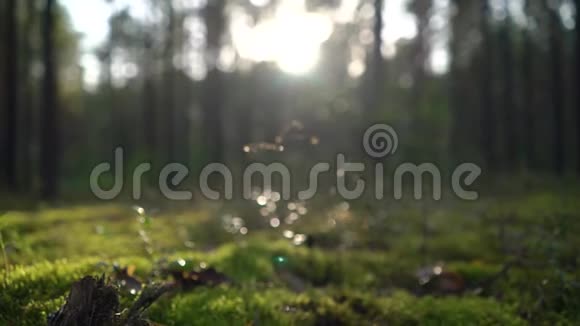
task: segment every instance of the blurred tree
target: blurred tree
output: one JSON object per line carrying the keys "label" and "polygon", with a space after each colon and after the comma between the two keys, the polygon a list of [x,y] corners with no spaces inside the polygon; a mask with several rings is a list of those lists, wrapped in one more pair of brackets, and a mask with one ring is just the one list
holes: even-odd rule
{"label": "blurred tree", "polygon": [[413,41],[414,42],[413,59],[413,95],[412,95],[414,110],[419,111],[423,104],[425,87],[427,77],[426,72],[426,63],[431,50],[430,41],[431,43],[431,34],[429,26],[429,22],[431,17],[432,4],[432,0],[415,0],[410,2],[409,7],[411,12],[414,13],[417,21],[417,35]]}
{"label": "blurred tree", "polygon": [[154,48],[154,40],[152,36],[146,33],[143,38],[143,47],[144,51],[141,65],[141,69],[143,77],[142,97],[143,101],[143,121],[142,136],[144,140],[145,148],[144,147],[145,157],[152,162],[155,158],[155,154],[157,151],[157,141],[158,129],[156,123],[158,117],[156,104],[157,98],[155,83],[154,65],[155,61]]}
{"label": "blurred tree", "polygon": [[494,103],[493,98],[494,56],[492,42],[492,34],[490,30],[490,5],[488,0],[482,1],[481,11],[480,26],[482,38],[481,49],[482,64],[480,69],[481,78],[480,95],[482,118],[482,148],[484,161],[488,169],[494,170],[497,169],[496,152],[496,121],[493,106]]}
{"label": "blurred tree", "polygon": [[[576,17],[575,18],[575,43],[576,47],[575,50],[576,64],[576,90],[580,89],[580,0],[575,0]],[[577,139],[577,170],[580,174],[580,91],[576,91],[576,109],[577,121],[576,125]]]}
{"label": "blurred tree", "polygon": [[[156,115],[156,110],[155,70],[158,65],[156,48],[163,48],[158,41],[160,32],[156,32],[157,26],[142,22],[132,16],[128,7],[113,13],[109,19],[109,33],[106,41],[97,51],[102,67],[100,91],[107,101],[108,112],[110,113],[108,126],[112,128],[109,145],[114,147],[123,146],[127,155],[132,155],[141,150],[147,159],[154,160],[153,149],[157,147],[154,141],[160,134],[156,119],[161,117]],[[139,81],[143,83],[141,96],[135,95],[136,89],[131,81]],[[134,74],[126,75],[128,69],[135,69]],[[135,105],[134,101],[139,101],[143,105]],[[159,156],[167,157],[167,152],[165,152]],[[106,153],[110,152],[110,148],[106,148]]]}
{"label": "blurred tree", "polygon": [[[120,125],[117,117],[118,113],[116,109],[116,102],[114,97],[113,76],[113,57],[115,34],[115,18],[118,17],[118,13],[113,15],[108,19],[109,30],[106,43],[101,48],[97,50],[97,57],[99,58],[101,65],[100,74],[101,82],[99,86],[103,89],[106,95],[107,104],[106,106],[109,113],[109,124],[112,128],[111,132],[107,134],[108,141],[106,142],[113,148],[120,146],[118,134]],[[112,0],[107,2],[112,4]]]}
{"label": "blurred tree", "polygon": [[19,145],[21,151],[19,161],[21,184],[23,190],[31,191],[33,187],[34,175],[35,177],[33,162],[35,162],[34,152],[36,125],[34,117],[36,112],[35,108],[36,104],[35,97],[36,94],[34,85],[35,81],[33,77],[33,63],[36,58],[35,50],[37,39],[35,31],[37,30],[37,17],[36,0],[19,1],[23,6],[23,12],[22,35],[26,35],[20,38],[20,50],[21,54],[20,69],[20,75],[22,76],[20,97],[21,109],[19,129],[20,140]]}
{"label": "blurred tree", "polygon": [[[115,73],[114,60],[118,59],[119,52],[126,44],[127,35],[124,33],[126,25],[131,18],[128,9],[126,8],[114,13],[109,19],[109,31],[106,43],[102,49],[100,54],[103,67],[102,69],[103,73],[104,84],[106,91],[111,124],[112,129],[110,134],[111,139],[109,144],[114,148],[121,146],[127,152],[127,129],[128,125],[126,124],[123,112],[126,109],[119,105],[119,98],[115,86]],[[108,1],[113,5],[114,1]]]}
{"label": "blurred tree", "polygon": [[[365,86],[368,92],[364,96],[368,99],[363,102],[365,106],[364,109],[366,112],[363,120],[371,120],[375,119],[379,108],[384,90],[384,60],[382,54],[382,32],[384,23],[383,22],[383,0],[374,0],[374,13],[373,36],[374,40],[371,55],[370,54],[367,70],[367,82]],[[367,121],[365,121],[365,127],[367,127]]]}
{"label": "blurred tree", "polygon": [[4,51],[4,63],[5,92],[3,100],[5,108],[4,129],[4,150],[2,155],[4,163],[4,175],[7,186],[13,190],[17,189],[17,164],[18,152],[17,148],[18,142],[17,136],[19,96],[19,92],[18,88],[19,84],[18,65],[18,32],[17,9],[16,0],[6,0],[4,14],[3,42],[5,46]]}
{"label": "blurred tree", "polygon": [[[4,42],[0,42],[0,99],[5,99],[5,71],[4,73],[5,52],[4,50],[5,46]],[[0,187],[4,187],[6,181],[5,175],[6,167],[4,160],[0,160]],[[3,155],[5,151],[5,147],[6,143],[4,139],[5,135],[4,129],[0,133],[0,151]],[[0,100],[0,115],[5,119],[6,110],[4,100]],[[4,21],[5,11],[5,3],[3,0],[0,4],[0,16]],[[0,39],[3,39],[5,34],[4,29],[4,23],[0,23]],[[6,128],[4,126],[5,122],[2,120],[2,128]]]}
{"label": "blurred tree", "polygon": [[[145,159],[157,163],[161,157],[167,157],[167,152],[160,153],[160,148],[168,148],[159,146],[165,139],[161,141],[161,129],[164,117],[157,112],[158,106],[157,97],[159,82],[158,77],[160,57],[164,47],[161,43],[165,30],[159,27],[157,21],[141,21],[132,16],[128,8],[124,8],[112,14],[109,20],[109,36],[106,42],[99,50],[103,74],[102,83],[105,87],[102,94],[106,96],[110,104],[111,120],[114,131],[111,135],[113,144],[117,146],[122,145],[127,149],[139,149]],[[125,64],[134,65],[140,73],[141,88],[134,91],[141,94],[132,94],[131,82],[114,88],[113,73],[113,60],[121,61]],[[164,10],[163,3],[157,2],[151,2],[148,9],[153,11]],[[137,127],[138,131],[133,136],[130,131],[135,129],[135,121],[143,121]],[[132,105],[119,105],[123,102],[130,102]],[[142,104],[134,104],[132,99]]]}
{"label": "blurred tree", "polygon": [[562,24],[560,14],[560,1],[544,0],[545,9],[549,16],[549,33],[550,55],[551,79],[551,87],[550,92],[552,105],[553,119],[554,149],[553,156],[555,172],[561,176],[564,172],[565,165],[564,148],[565,149],[563,124],[564,118],[564,87],[562,77]]}
{"label": "blurred tree", "polygon": [[52,200],[56,199],[58,192],[58,183],[60,160],[60,143],[59,139],[60,131],[59,126],[60,116],[57,101],[57,73],[54,43],[55,20],[56,0],[45,0],[42,29],[42,60],[44,68],[42,106],[43,104],[42,119],[42,128],[41,137],[42,141],[40,174],[42,179],[41,195],[44,200]]}
{"label": "blurred tree", "polygon": [[509,0],[504,0],[505,21],[502,26],[501,33],[501,59],[503,75],[503,107],[502,105],[504,123],[503,125],[505,133],[504,137],[505,151],[505,163],[508,171],[515,171],[518,167],[519,163],[518,130],[516,120],[518,110],[515,95],[515,63],[513,51],[514,44],[512,40],[512,34],[514,30],[513,20]]}
{"label": "blurred tree", "polygon": [[[550,108],[565,107],[563,89],[573,87],[563,77],[563,71],[573,57],[564,54],[563,21],[555,8],[546,11],[543,2],[525,1],[524,18],[515,10],[504,19],[499,10],[508,5],[505,1],[452,0],[452,8],[435,1],[409,1],[406,8],[416,16],[418,33],[415,39],[403,39],[386,47],[382,44],[384,0],[360,0],[349,9],[334,0],[306,0],[308,12],[334,17],[333,10],[341,9],[340,20],[335,20],[331,36],[322,46],[318,66],[307,76],[292,76],[280,71],[275,61],[255,63],[228,50],[238,42],[228,32],[228,23],[249,20],[248,29],[277,18],[279,1],[270,1],[267,5],[257,6],[246,0],[207,1],[207,5],[184,5],[182,1],[147,1],[147,17],[132,16],[130,10],[117,10],[110,18],[110,34],[100,48],[101,80],[95,89],[80,94],[77,69],[78,58],[72,48],[69,23],[53,0],[52,46],[46,40],[46,11],[42,24],[34,21],[41,9],[25,9],[42,1],[15,2],[21,9],[18,34],[32,37],[17,36],[19,69],[18,95],[17,170],[23,172],[36,160],[28,149],[36,142],[43,142],[41,154],[43,193],[50,189],[49,170],[58,172],[59,160],[63,161],[63,183],[68,175],[78,177],[84,169],[69,173],[72,159],[91,153],[83,168],[111,154],[110,147],[118,145],[137,150],[126,153],[129,164],[145,159],[157,164],[168,160],[183,161],[188,137],[193,141],[194,130],[199,128],[206,156],[194,162],[196,167],[207,161],[244,160],[240,147],[255,141],[273,141],[294,118],[305,125],[315,125],[324,150],[331,151],[355,139],[352,135],[360,129],[357,113],[365,120],[381,118],[412,127],[404,137],[406,153],[410,159],[438,158],[451,153],[456,159],[475,161],[481,156],[489,168],[498,172],[516,169],[522,153],[528,166],[535,165],[534,161],[565,159],[544,135],[566,138],[553,118],[558,113]],[[450,46],[451,68],[448,74],[430,74],[427,65],[433,46],[452,34]],[[39,82],[41,77],[45,78],[42,96],[42,116],[37,118],[34,111],[35,90],[27,85]],[[42,60],[56,66],[44,75],[34,67],[40,46],[38,29],[43,31]],[[0,52],[1,82],[8,84],[8,50],[4,41]],[[5,39],[8,21],[2,19],[0,35]],[[2,1],[0,15],[7,17],[8,1]],[[232,66],[218,60],[232,54]],[[383,55],[392,45],[397,48],[386,59]],[[356,145],[349,144],[347,151],[361,146],[357,135]],[[434,18],[448,17],[453,12],[450,22],[442,22]],[[61,155],[46,148],[68,149]],[[9,130],[3,128],[1,134],[3,145]],[[35,120],[42,124],[41,135],[36,131]],[[2,96],[0,101],[5,109],[8,97]],[[205,66],[193,61],[200,57],[205,61]],[[9,87],[0,87],[2,95],[7,94]],[[350,9],[353,20],[344,19]],[[30,184],[23,175],[21,184]],[[541,113],[539,107],[551,107]],[[93,145],[87,150],[81,143]],[[289,145],[283,155],[290,155]],[[103,135],[109,140],[97,141]],[[10,112],[2,110],[3,118]]]}
{"label": "blurred tree", "polygon": [[450,88],[450,115],[451,119],[449,148],[452,158],[456,161],[477,155],[480,149],[475,150],[472,145],[480,137],[476,131],[480,129],[477,116],[473,111],[476,106],[472,99],[478,94],[473,78],[476,71],[473,58],[476,47],[473,43],[473,33],[479,26],[473,26],[473,22],[480,13],[480,3],[476,1],[455,0],[451,3],[454,7],[454,14],[451,19],[450,64],[449,80]]}
{"label": "blurred tree", "polygon": [[202,101],[202,121],[204,150],[207,156],[206,159],[211,162],[222,162],[224,146],[223,121],[224,92],[225,90],[223,73],[217,68],[217,62],[221,48],[222,37],[224,33],[226,24],[224,12],[226,1],[222,0],[209,1],[203,11],[203,16],[206,27],[206,58],[207,74],[203,84]]}
{"label": "blurred tree", "polygon": [[164,60],[163,105],[165,112],[165,137],[166,159],[170,162],[177,160],[176,153],[176,142],[177,138],[176,119],[177,115],[175,101],[175,72],[173,60],[174,60],[176,47],[175,37],[176,33],[176,16],[172,0],[167,0],[165,3],[164,13],[166,29],[165,31]]}
{"label": "blurred tree", "polygon": [[534,23],[534,14],[532,0],[525,0],[524,5],[524,10],[526,22],[523,33],[522,75],[523,86],[523,95],[524,133],[523,143],[525,156],[526,168],[531,169],[536,168],[534,149],[536,144],[535,139],[535,105],[534,82],[535,78],[534,69],[534,56],[535,46],[533,42],[533,31],[532,27]]}

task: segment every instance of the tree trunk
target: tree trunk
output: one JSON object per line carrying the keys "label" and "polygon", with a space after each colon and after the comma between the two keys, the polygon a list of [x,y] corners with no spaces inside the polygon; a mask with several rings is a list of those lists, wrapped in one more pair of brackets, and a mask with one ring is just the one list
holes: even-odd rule
{"label": "tree trunk", "polygon": [[372,51],[369,61],[366,77],[366,87],[367,91],[363,93],[364,117],[365,123],[364,128],[368,127],[367,123],[375,119],[375,115],[380,104],[381,95],[383,90],[383,68],[382,45],[383,15],[382,17],[383,7],[383,0],[374,0],[375,17],[374,28],[373,27],[374,41]]}
{"label": "tree trunk", "polygon": [[167,151],[167,160],[171,162],[176,160],[176,123],[175,91],[175,71],[173,63],[173,59],[175,51],[175,14],[172,2],[171,0],[167,2],[167,23],[165,51],[164,56],[165,61],[164,82],[164,88],[163,107],[165,108],[166,128],[165,138]]}
{"label": "tree trunk", "polygon": [[43,199],[48,200],[55,200],[58,194],[59,163],[60,153],[59,112],[57,104],[57,72],[54,47],[54,36],[56,0],[46,0],[43,16],[42,37],[42,54],[44,67],[43,90],[42,135],[41,164],[41,171],[42,185],[41,194]]}
{"label": "tree trunk", "polygon": [[35,0],[26,0],[25,15],[25,20],[23,30],[23,35],[27,35],[22,42],[22,73],[23,79],[22,83],[23,87],[21,94],[22,111],[21,118],[21,129],[20,134],[21,140],[20,144],[22,149],[20,158],[22,171],[21,172],[21,183],[24,191],[31,191],[33,187],[34,174],[32,173],[34,165],[33,144],[35,125],[34,121],[35,103],[35,89],[31,75],[31,69],[33,58],[33,44],[30,35],[35,32],[36,20]]}
{"label": "tree trunk", "polygon": [[[2,116],[2,121],[0,121],[0,125],[2,129],[0,132],[0,152],[3,156],[5,152],[5,140],[4,142],[6,128],[5,125],[5,113],[6,115],[5,100],[4,102],[6,92],[5,87],[6,82],[5,77],[5,71],[4,67],[5,57],[5,50],[6,46],[3,40],[0,44],[0,116]],[[5,161],[0,159],[0,191],[5,185]],[[0,17],[4,22],[5,12],[5,2],[0,2]],[[5,25],[3,22],[0,22],[0,39],[4,40],[5,31],[4,33]]]}
{"label": "tree trunk", "polygon": [[208,160],[211,162],[222,162],[223,158],[223,152],[224,144],[222,126],[222,111],[223,103],[221,95],[223,92],[223,78],[222,74],[217,68],[213,68],[208,73],[204,82],[203,106],[204,114],[203,122],[204,124],[204,145]]}
{"label": "tree trunk", "polygon": [[413,75],[414,85],[412,95],[412,101],[414,112],[419,112],[424,103],[426,80],[427,79],[425,67],[430,50],[429,20],[432,5],[431,0],[415,0],[412,5],[412,10],[415,14],[417,18],[417,25],[418,29],[414,47],[413,60]]}
{"label": "tree trunk", "polygon": [[373,55],[373,65],[371,69],[373,70],[373,83],[371,86],[373,90],[372,103],[373,107],[370,108],[373,112],[377,110],[380,104],[382,91],[383,91],[383,66],[382,47],[383,41],[382,43],[383,17],[382,15],[383,11],[383,0],[375,0],[375,17],[374,32]]}
{"label": "tree trunk", "polygon": [[154,61],[152,51],[152,41],[149,36],[146,36],[144,47],[146,53],[144,55],[145,57],[143,69],[144,78],[143,85],[143,121],[144,125],[143,134],[143,138],[145,142],[145,154],[148,160],[155,162],[157,161],[156,150],[157,146],[157,132],[156,123],[157,119],[156,110],[156,97],[153,73],[152,68]]}
{"label": "tree trunk", "polygon": [[[110,126],[110,135],[111,139],[108,145],[112,146],[111,151],[119,147],[123,148],[127,157],[131,156],[129,145],[126,118],[126,109],[122,104],[122,93],[118,92],[115,86],[114,63],[116,50],[123,46],[119,43],[118,33],[120,32],[119,27],[119,13],[115,12],[109,19],[109,34],[104,49],[102,62],[105,73],[103,80],[106,88],[106,93],[108,105]],[[111,7],[114,2],[110,2]]]}
{"label": "tree trunk", "polygon": [[[532,31],[528,25],[524,31],[524,48],[522,64],[523,83],[524,129],[524,147],[526,159],[525,158],[526,165],[528,169],[532,169],[536,168],[534,149],[536,143],[535,138],[535,125],[534,121],[535,117],[534,100],[534,70],[533,66],[534,62],[534,47],[532,39]],[[526,0],[525,7],[526,18],[528,22],[531,21],[531,0]]]}
{"label": "tree trunk", "polygon": [[18,47],[18,38],[17,13],[16,0],[6,0],[5,7],[4,35],[5,53],[4,60],[5,86],[5,91],[4,103],[5,107],[4,146],[3,160],[5,165],[4,175],[7,186],[13,189],[17,188],[17,161],[18,153],[17,149],[18,101],[18,87],[19,83],[18,68],[18,55],[17,51]]}
{"label": "tree trunk", "polygon": [[[116,102],[115,89],[113,83],[113,54],[115,45],[114,44],[114,34],[112,21],[109,21],[109,33],[107,42],[103,50],[102,57],[102,66],[103,80],[105,91],[106,101],[108,105],[109,115],[109,120],[111,131],[108,136],[109,138],[108,144],[114,149],[123,145],[120,128],[121,128],[121,115]],[[108,150],[112,148],[104,147]]]}
{"label": "tree trunk", "polygon": [[564,109],[564,88],[562,84],[562,46],[561,42],[562,33],[560,16],[557,8],[551,8],[549,0],[545,0],[545,4],[550,17],[550,33],[551,77],[551,95],[553,107],[553,124],[554,142],[554,164],[555,172],[559,175],[563,175],[565,166],[564,149],[564,133],[563,129]]}
{"label": "tree trunk", "polygon": [[465,123],[467,119],[463,102],[464,97],[463,76],[460,60],[461,45],[465,38],[465,32],[464,28],[466,21],[465,16],[466,3],[461,0],[454,0],[452,2],[457,10],[451,21],[451,26],[450,57],[451,57],[449,79],[449,93],[451,117],[451,124],[449,140],[450,155],[453,161],[462,161],[465,157],[464,148],[465,150],[466,130]]}
{"label": "tree trunk", "polygon": [[493,170],[497,168],[496,150],[495,145],[496,127],[493,106],[493,91],[492,87],[493,83],[494,68],[492,40],[489,21],[490,17],[490,6],[488,0],[484,0],[482,7],[481,22],[482,44],[481,48],[482,52],[481,79],[481,84],[482,124],[481,131],[483,155],[484,161],[488,169]]}
{"label": "tree trunk", "polygon": [[[576,14],[576,24],[575,28],[576,40],[576,48],[575,52],[576,62],[576,90],[580,89],[580,17],[580,0],[575,0]],[[578,90],[576,93],[576,107],[577,121],[576,125],[577,137],[577,155],[580,155],[580,93]],[[580,157],[577,157],[577,170],[580,174]]]}
{"label": "tree trunk", "polygon": [[[203,125],[204,131],[203,140],[207,158],[211,162],[222,162],[223,158],[224,141],[222,121],[223,117],[223,107],[224,87],[223,75],[217,68],[214,62],[208,62],[208,73],[204,82],[202,99],[203,113]],[[221,45],[221,38],[225,28],[225,21],[224,12],[225,2],[222,0],[208,2],[204,15],[207,32],[207,50],[209,55],[212,59],[217,60]]]}
{"label": "tree trunk", "polygon": [[517,168],[519,163],[518,146],[518,135],[516,121],[517,106],[514,95],[515,95],[514,89],[515,85],[514,80],[514,71],[513,44],[511,34],[514,27],[512,21],[512,17],[509,8],[509,0],[505,0],[504,4],[506,12],[506,20],[503,27],[502,34],[502,59],[504,74],[504,83],[503,102],[504,118],[506,166],[508,171],[513,171]]}

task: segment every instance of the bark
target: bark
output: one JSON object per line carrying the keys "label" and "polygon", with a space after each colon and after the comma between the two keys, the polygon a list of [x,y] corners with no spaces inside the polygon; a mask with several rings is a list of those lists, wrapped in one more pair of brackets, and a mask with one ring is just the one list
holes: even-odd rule
{"label": "bark", "polygon": [[66,303],[59,311],[49,317],[47,325],[52,326],[94,325],[113,326],[119,324],[117,314],[120,305],[117,291],[113,286],[106,284],[104,276],[98,279],[88,276],[72,285],[70,292],[67,298]]}

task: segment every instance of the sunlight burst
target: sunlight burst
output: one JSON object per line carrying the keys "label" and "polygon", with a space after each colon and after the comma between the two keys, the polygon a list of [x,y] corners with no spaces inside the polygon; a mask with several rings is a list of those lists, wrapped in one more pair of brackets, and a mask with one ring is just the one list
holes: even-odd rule
{"label": "sunlight burst", "polygon": [[233,22],[232,29],[233,40],[236,48],[243,59],[259,62],[275,62],[283,72],[293,74],[304,74],[309,72],[317,65],[320,55],[320,47],[331,35],[333,31],[333,25],[331,19],[325,15],[313,13],[307,13],[303,7],[293,7],[281,6],[272,18],[263,21],[252,27],[247,18],[242,17]]}

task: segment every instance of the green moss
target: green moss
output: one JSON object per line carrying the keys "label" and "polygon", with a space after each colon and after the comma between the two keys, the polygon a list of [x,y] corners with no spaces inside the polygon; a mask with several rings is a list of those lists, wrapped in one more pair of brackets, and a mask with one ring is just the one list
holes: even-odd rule
{"label": "green moss", "polygon": [[[373,220],[363,206],[353,204],[343,220],[335,218],[336,227],[330,227],[325,204],[319,209],[309,207],[309,217],[280,229],[260,228],[261,218],[246,218],[249,235],[232,234],[223,230],[217,208],[164,214],[152,217],[146,229],[150,242],[146,245],[138,233],[141,227],[135,212],[128,207],[114,206],[83,206],[27,212],[9,212],[0,219],[0,225],[10,266],[9,272],[0,270],[0,325],[37,325],[45,322],[47,314],[56,310],[62,303],[72,283],[86,275],[111,274],[114,261],[122,266],[135,265],[137,276],[143,280],[168,281],[154,272],[169,266],[191,269],[203,265],[216,267],[233,281],[231,287],[199,288],[192,292],[168,295],[152,307],[150,315],[154,320],[166,325],[235,325],[256,324],[294,325],[298,324],[391,325],[519,325],[524,321],[541,325],[578,324],[580,299],[577,249],[580,244],[580,205],[573,193],[541,193],[522,197],[482,201],[475,204],[443,204],[431,210],[421,210],[409,203],[393,203],[385,220]],[[527,265],[516,266],[481,292],[482,297],[416,297],[410,294],[419,287],[415,272],[420,268],[441,261],[446,269],[462,276],[471,290],[497,275],[505,262],[524,252]],[[304,233],[316,232],[314,247],[295,246],[281,235],[285,228]],[[136,297],[123,294],[121,302],[127,307]],[[236,213],[258,214],[253,207]],[[145,253],[148,246],[154,249],[152,254]],[[4,268],[4,259],[0,255],[0,266]],[[298,294],[291,291],[298,288],[304,291]]]}
{"label": "green moss", "polygon": [[446,268],[459,274],[465,279],[469,286],[478,286],[487,281],[497,276],[497,274],[501,272],[504,267],[503,265],[497,264],[486,263],[482,261],[474,261],[472,262],[455,262],[447,264]]}
{"label": "green moss", "polygon": [[378,297],[353,291],[328,293],[320,291],[312,291],[308,293],[296,294],[281,289],[263,289],[259,291],[251,289],[216,288],[218,289],[203,289],[163,300],[154,306],[150,312],[150,319],[157,321],[171,320],[170,325],[244,325],[253,324],[276,325],[372,325],[377,324],[400,325],[525,325],[524,321],[516,315],[512,309],[489,299],[473,298],[416,298],[400,291],[389,297]]}
{"label": "green moss", "polygon": [[92,259],[87,259],[80,262],[59,261],[54,263],[44,262],[25,267],[17,266],[0,275],[0,321],[4,323],[23,325],[34,325],[34,321],[39,322],[39,318],[45,318],[47,313],[53,310],[47,310],[55,307],[55,300],[64,296],[74,281],[98,270],[97,265],[98,260]]}

